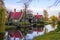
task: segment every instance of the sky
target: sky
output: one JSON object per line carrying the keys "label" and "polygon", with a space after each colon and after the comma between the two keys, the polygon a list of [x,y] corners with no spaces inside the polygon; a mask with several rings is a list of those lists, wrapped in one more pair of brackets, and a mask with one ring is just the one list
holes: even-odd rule
{"label": "sky", "polygon": [[[56,6],[52,6],[50,9],[49,6],[51,5],[56,1],[54,0],[34,0],[29,4],[28,9],[32,10],[34,15],[37,14],[38,11],[38,13],[43,15],[43,10],[46,9],[48,13],[49,17],[53,15],[58,16],[58,14],[60,11],[60,5]],[[21,0],[4,0],[5,6],[6,8],[12,10],[13,11],[15,7],[17,10],[18,11],[24,8],[24,7],[23,3],[16,3]]]}

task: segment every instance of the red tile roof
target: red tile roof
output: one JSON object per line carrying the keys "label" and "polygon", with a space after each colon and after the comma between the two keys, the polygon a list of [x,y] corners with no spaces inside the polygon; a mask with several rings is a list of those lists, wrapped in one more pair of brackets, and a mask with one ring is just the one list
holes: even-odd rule
{"label": "red tile roof", "polygon": [[24,38],[23,37],[22,33],[17,31],[18,32],[11,32],[9,33],[10,37],[13,37],[18,38],[16,37],[20,38]]}
{"label": "red tile roof", "polygon": [[36,19],[40,19],[44,17],[41,15],[34,15],[35,20]]}
{"label": "red tile roof", "polygon": [[14,12],[16,13],[12,12],[11,12],[9,16],[11,17],[8,17],[14,19],[18,19],[22,16],[22,12]]}
{"label": "red tile roof", "polygon": [[40,29],[38,30],[37,28],[33,28],[33,31],[37,32],[41,32],[44,31]]}
{"label": "red tile roof", "polygon": [[37,15],[34,15],[34,18],[37,19],[42,19],[43,17],[41,14],[40,16],[37,12]]}

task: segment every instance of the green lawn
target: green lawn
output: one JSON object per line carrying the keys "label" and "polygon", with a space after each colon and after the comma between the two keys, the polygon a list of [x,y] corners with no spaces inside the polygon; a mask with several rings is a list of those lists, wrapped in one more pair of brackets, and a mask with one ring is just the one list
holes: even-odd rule
{"label": "green lawn", "polygon": [[51,32],[47,34],[40,36],[37,37],[32,40],[60,40],[60,32],[54,31],[55,32]]}

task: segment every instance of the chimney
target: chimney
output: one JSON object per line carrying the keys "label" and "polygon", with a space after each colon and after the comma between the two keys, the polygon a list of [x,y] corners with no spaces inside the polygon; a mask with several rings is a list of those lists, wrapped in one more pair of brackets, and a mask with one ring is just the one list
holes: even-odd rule
{"label": "chimney", "polygon": [[22,14],[22,9],[21,12]]}
{"label": "chimney", "polygon": [[16,13],[16,9],[14,9],[14,13]]}
{"label": "chimney", "polygon": [[38,16],[38,13],[37,14]]}
{"label": "chimney", "polygon": [[60,12],[59,14],[59,19],[60,17]]}

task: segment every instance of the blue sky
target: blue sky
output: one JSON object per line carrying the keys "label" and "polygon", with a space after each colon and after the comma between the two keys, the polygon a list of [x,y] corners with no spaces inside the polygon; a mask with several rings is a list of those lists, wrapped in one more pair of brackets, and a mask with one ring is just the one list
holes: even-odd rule
{"label": "blue sky", "polygon": [[[59,9],[60,11],[60,6],[58,5],[59,6],[54,6],[50,8],[48,7],[51,5],[56,1],[54,0],[34,0],[30,3],[29,8],[29,9],[33,11],[34,13],[32,14],[36,14],[37,11],[39,14],[43,14],[43,10],[46,9],[48,12],[49,16],[54,15],[58,15],[58,12],[60,12]],[[17,10],[20,10],[24,8],[24,5],[21,3],[16,3],[20,0],[4,0],[6,8],[12,10],[12,12],[15,7]]]}
{"label": "blue sky", "polygon": [[[29,6],[30,7],[34,7],[38,8],[36,7],[41,8],[42,7],[43,8],[47,7],[52,4],[53,4],[54,0],[51,1],[47,0],[33,0]],[[15,3],[19,1],[20,0],[6,0],[4,1],[6,6],[12,5],[15,6],[20,6],[20,7],[24,5],[21,3]]]}

